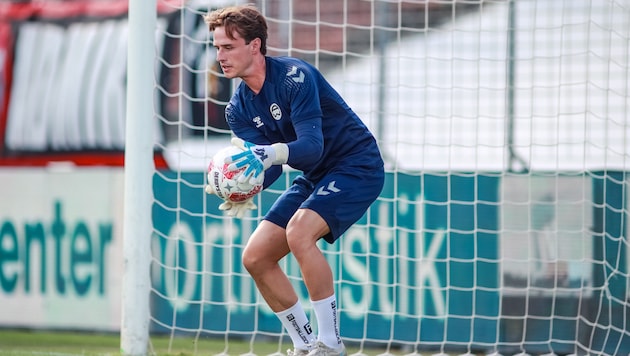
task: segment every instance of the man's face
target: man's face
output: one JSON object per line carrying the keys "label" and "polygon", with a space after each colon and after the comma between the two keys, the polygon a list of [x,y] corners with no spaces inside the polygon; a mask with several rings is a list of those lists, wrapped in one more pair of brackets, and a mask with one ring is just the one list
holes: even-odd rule
{"label": "man's face", "polygon": [[258,50],[255,46],[256,41],[252,41],[247,45],[244,40],[236,31],[234,34],[234,39],[230,39],[225,32],[225,27],[218,27],[213,31],[214,35],[213,40],[214,46],[217,50],[217,59],[223,71],[224,75],[228,78],[244,77],[248,75],[250,70],[251,64],[254,56]]}

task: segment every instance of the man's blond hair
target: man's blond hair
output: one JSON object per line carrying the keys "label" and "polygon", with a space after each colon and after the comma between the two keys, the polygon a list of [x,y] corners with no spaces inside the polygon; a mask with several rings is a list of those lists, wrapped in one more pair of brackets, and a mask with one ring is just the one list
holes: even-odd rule
{"label": "man's blond hair", "polygon": [[268,29],[266,21],[264,17],[253,4],[245,4],[247,5],[232,6],[219,9],[213,11],[204,16],[204,22],[208,25],[210,32],[214,31],[218,27],[224,27],[227,36],[231,39],[235,39],[234,32],[238,33],[245,41],[247,44],[258,37],[261,41],[260,52],[265,56],[267,49],[267,43]]}

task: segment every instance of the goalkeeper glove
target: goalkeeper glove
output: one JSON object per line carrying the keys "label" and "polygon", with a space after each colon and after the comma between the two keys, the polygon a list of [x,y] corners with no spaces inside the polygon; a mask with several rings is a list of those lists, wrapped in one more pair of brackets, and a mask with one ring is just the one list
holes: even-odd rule
{"label": "goalkeeper glove", "polygon": [[252,202],[253,197],[242,202],[234,202],[226,201],[219,206],[219,210],[226,211],[227,215],[238,218],[243,218],[248,210],[254,210],[258,207]]}
{"label": "goalkeeper glove", "polygon": [[[230,216],[234,217],[241,218],[246,214],[247,210],[254,210],[258,207],[253,203],[253,197],[241,202],[237,202],[225,201],[219,206],[219,210],[224,211]],[[212,194],[216,195],[215,191],[211,184],[205,186],[205,192],[208,194]]]}
{"label": "goalkeeper glove", "polygon": [[287,163],[288,157],[288,146],[283,143],[277,143],[270,145],[256,145],[236,137],[231,140],[233,145],[243,150],[243,152],[228,157],[225,162],[230,164],[228,167],[229,170],[237,170],[243,167],[247,167],[243,174],[239,177],[239,181],[244,183],[248,178],[251,185],[262,184],[264,179],[264,171],[273,165],[277,165]]}

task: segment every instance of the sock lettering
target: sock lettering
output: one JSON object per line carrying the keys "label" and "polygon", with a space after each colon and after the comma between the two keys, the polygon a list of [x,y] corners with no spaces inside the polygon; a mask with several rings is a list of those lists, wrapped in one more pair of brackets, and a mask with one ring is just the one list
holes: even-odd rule
{"label": "sock lettering", "polygon": [[310,323],[307,323],[303,328],[299,326],[293,315],[294,314],[291,314],[287,315],[287,320],[291,322],[291,324],[294,328],[298,334],[298,335],[302,340],[305,344],[309,344],[309,340],[305,334],[304,335],[304,330],[305,330],[307,334],[311,334],[312,330],[310,326]]}
{"label": "sock lettering", "polygon": [[337,321],[337,312],[336,301],[332,301],[331,303],[331,307],[333,315],[333,320],[335,335],[337,339],[337,343],[340,344],[342,344],[342,340],[341,339]]}

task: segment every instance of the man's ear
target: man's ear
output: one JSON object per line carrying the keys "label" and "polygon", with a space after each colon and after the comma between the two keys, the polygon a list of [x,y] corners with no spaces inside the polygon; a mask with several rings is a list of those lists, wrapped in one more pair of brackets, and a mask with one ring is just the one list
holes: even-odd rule
{"label": "man's ear", "polygon": [[261,41],[260,38],[256,38],[251,41],[252,49],[252,51],[255,53],[260,52],[261,45]]}

